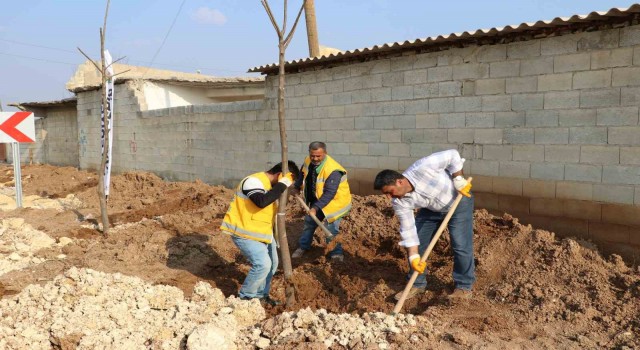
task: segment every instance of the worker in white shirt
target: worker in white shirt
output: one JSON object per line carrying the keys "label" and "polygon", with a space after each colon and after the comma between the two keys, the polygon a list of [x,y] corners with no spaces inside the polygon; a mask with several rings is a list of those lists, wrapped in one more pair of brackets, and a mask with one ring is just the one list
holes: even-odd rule
{"label": "worker in white shirt", "polygon": [[[464,195],[448,224],[454,258],[453,279],[456,287],[447,297],[451,299],[469,299],[472,295],[472,287],[475,281],[475,267],[473,251],[473,221],[474,199],[470,192],[471,184],[463,176],[462,171],[464,160],[456,150],[447,150],[430,155],[417,161],[402,174],[393,170],[384,170],[378,173],[374,181],[374,188],[391,198],[393,208],[400,221],[400,234],[402,238],[400,245],[406,248],[409,256],[410,274],[412,269],[419,274],[407,298],[413,297],[426,290],[426,262],[421,262],[420,258],[429,245],[435,233],[447,214],[459,193]],[[401,292],[396,295],[396,300],[400,298]],[[417,214],[413,213],[418,208]]]}

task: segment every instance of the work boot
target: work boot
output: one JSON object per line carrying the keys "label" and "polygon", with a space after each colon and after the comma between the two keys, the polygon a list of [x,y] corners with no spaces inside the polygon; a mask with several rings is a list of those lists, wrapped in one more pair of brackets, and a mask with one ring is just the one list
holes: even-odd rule
{"label": "work boot", "polygon": [[455,288],[455,290],[451,293],[447,295],[447,299],[450,301],[467,300],[471,299],[473,294],[472,290],[467,290],[459,288]]}
{"label": "work boot", "polygon": [[344,255],[341,254],[331,255],[331,260],[335,262],[343,262],[344,260]]}
{"label": "work boot", "polygon": [[260,301],[272,307],[274,307],[282,304],[283,303],[279,301],[271,298],[268,296],[261,298]]}
{"label": "work boot", "polygon": [[306,251],[301,248],[297,248],[291,256],[293,258],[300,258],[304,255]]}
{"label": "work boot", "polygon": [[[405,300],[411,299],[412,298],[417,295],[425,292],[426,290],[426,288],[413,287],[412,286]],[[399,301],[402,295],[403,291],[399,291],[394,297],[396,301]]]}

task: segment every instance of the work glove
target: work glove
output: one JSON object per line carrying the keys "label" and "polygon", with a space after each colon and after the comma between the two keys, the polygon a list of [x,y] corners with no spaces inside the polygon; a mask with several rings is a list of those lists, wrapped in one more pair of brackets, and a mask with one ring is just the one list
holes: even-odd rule
{"label": "work glove", "polygon": [[409,257],[410,262],[411,266],[414,270],[415,271],[421,274],[425,271],[427,265],[426,262],[422,262],[420,256],[421,255],[415,254]]}
{"label": "work glove", "polygon": [[463,176],[459,175],[453,179],[453,182],[454,186],[459,193],[467,197],[471,197],[470,191],[472,186],[470,182],[466,180]]}
{"label": "work glove", "polygon": [[283,176],[281,174],[278,182],[280,183],[284,183],[287,188],[293,184],[293,182],[292,173],[287,173],[287,174]]}

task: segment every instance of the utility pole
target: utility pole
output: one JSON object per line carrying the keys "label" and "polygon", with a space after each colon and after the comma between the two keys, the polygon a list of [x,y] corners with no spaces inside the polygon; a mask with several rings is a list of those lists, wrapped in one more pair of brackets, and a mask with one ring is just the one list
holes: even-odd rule
{"label": "utility pole", "polygon": [[320,55],[319,44],[317,29],[314,0],[308,0],[304,2],[304,7],[306,23],[308,40],[309,52],[310,57],[315,57]]}

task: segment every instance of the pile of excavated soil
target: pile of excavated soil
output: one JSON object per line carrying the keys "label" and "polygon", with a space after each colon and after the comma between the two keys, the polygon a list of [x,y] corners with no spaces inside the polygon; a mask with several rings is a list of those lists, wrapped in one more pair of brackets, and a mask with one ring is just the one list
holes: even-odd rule
{"label": "pile of excavated soil", "polygon": [[148,284],[138,278],[73,267],[44,286],[31,285],[16,296],[0,301],[0,348],[49,349],[53,347],[87,349],[106,348],[133,349],[142,347],[156,349],[177,349],[187,341],[193,344],[203,342],[187,338],[197,326],[208,324],[222,330],[217,336],[219,343],[234,343],[238,332],[264,319],[266,313],[257,300],[243,301],[232,296],[226,299],[220,290],[211,288],[209,284],[202,282],[196,285],[191,300],[185,300],[182,290],[169,286]]}
{"label": "pile of excavated soil", "polygon": [[[389,312],[394,305],[393,295],[404,287],[407,268],[405,252],[399,245],[398,223],[388,201],[382,196],[354,197],[352,213],[340,224],[345,254],[345,263],[330,262],[324,255],[325,245],[318,234],[310,253],[292,261],[297,303],[287,310],[282,306],[265,310],[269,318],[248,327],[249,333],[238,332],[235,342],[241,348],[257,345],[283,349],[304,344],[309,348],[368,348],[416,348],[428,343],[435,348],[483,346],[541,348],[640,348],[640,270],[625,265],[619,256],[602,257],[590,242],[556,238],[552,233],[522,225],[512,216],[496,217],[482,210],[475,212],[474,234],[477,269],[477,281],[472,301],[451,304],[443,297],[452,286],[452,259],[446,233],[441,239],[429,260],[428,291],[405,304],[403,312],[421,316],[414,325],[404,318],[401,333],[389,329],[356,338],[342,337],[334,324],[348,322],[347,333],[363,328],[373,329],[375,324],[384,324],[386,318],[376,312]],[[41,263],[0,275],[7,301],[33,284],[56,283],[73,266],[107,273],[139,277],[147,284],[173,286],[184,292],[184,302],[190,302],[195,286],[204,281],[227,296],[235,295],[250,266],[229,238],[218,229],[232,195],[232,190],[199,182],[169,183],[149,173],[135,172],[113,176],[109,204],[109,215],[113,226],[105,238],[98,229],[99,205],[97,199],[95,174],[75,169],[44,166],[27,166],[23,170],[25,194],[53,198],[63,198],[71,194],[83,203],[80,207],[57,209],[24,208],[0,213],[0,219],[21,218],[28,224],[54,239],[71,238],[72,242],[61,247],[46,248],[32,253],[32,259],[61,253],[67,255],[63,263]],[[293,203],[288,211],[287,226],[289,246],[294,251],[302,226],[302,209]],[[281,272],[275,276],[271,296],[284,300],[284,280]],[[197,333],[205,335],[216,328],[203,325]],[[111,334],[120,334],[116,324]],[[9,170],[0,169],[8,177]]]}
{"label": "pile of excavated soil", "polygon": [[44,262],[44,258],[34,257],[33,253],[42,249],[50,247],[56,242],[44,233],[34,229],[29,225],[24,223],[24,219],[18,218],[10,218],[12,219],[0,220],[0,276],[14,270],[23,269],[31,265]]}
{"label": "pile of excavated soil", "polygon": [[250,349],[303,342],[307,339],[324,346],[365,344],[382,348],[389,347],[388,334],[398,334],[409,329],[414,330],[417,323],[413,315],[388,316],[383,313],[366,314],[362,317],[345,314],[330,314],[323,310],[314,312],[309,309],[285,313],[261,323],[265,318],[265,311],[257,300],[245,301],[232,296],[226,298],[219,289],[214,289],[206,282],[197,283],[190,299],[185,299],[182,290],[171,286],[147,284],[139,278],[73,267],[44,286],[30,285],[17,295],[0,301],[0,348],[25,349],[75,348],[80,349],[110,348],[133,349],[137,348],[166,349],[177,349],[185,346],[189,349]]}

